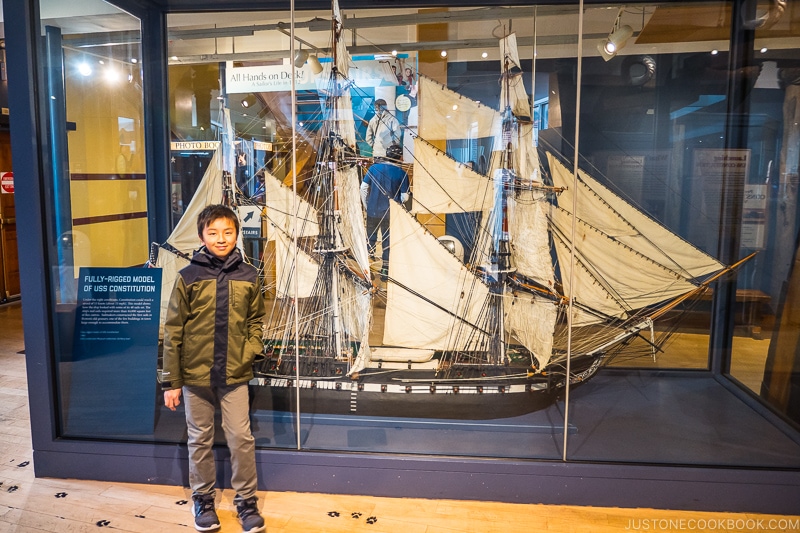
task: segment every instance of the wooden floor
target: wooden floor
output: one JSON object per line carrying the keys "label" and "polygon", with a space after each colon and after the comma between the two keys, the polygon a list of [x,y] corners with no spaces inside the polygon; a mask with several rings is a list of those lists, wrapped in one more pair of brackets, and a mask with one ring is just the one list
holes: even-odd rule
{"label": "wooden floor", "polygon": [[[698,531],[800,531],[800,517],[730,513],[682,512],[667,510],[604,508],[543,505],[523,505],[482,502],[275,492],[258,492],[269,532],[304,533],[368,531],[373,532],[429,533],[496,532],[510,533],[553,532]],[[103,528],[117,531],[154,533],[194,531],[189,502],[190,490],[181,487],[35,478],[33,473],[22,328],[19,302],[0,306],[0,532],[95,532]],[[218,494],[218,506],[223,532],[241,532],[233,510],[231,490]]]}

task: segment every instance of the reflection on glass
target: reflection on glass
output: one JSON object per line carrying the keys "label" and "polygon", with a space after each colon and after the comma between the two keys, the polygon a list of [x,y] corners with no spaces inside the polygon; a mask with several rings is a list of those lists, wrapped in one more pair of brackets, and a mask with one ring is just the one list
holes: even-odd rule
{"label": "reflection on glass", "polygon": [[[590,8],[584,19],[584,51],[577,51],[577,7],[529,6],[451,9],[447,17],[411,9],[303,12],[295,14],[296,38],[292,46],[284,30],[293,15],[285,12],[226,13],[227,25],[214,24],[207,14],[169,17],[170,190],[174,231],[155,256],[166,286],[198,245],[195,214],[207,203],[233,203],[242,217],[242,248],[262,273],[270,315],[265,327],[265,357],[251,386],[253,430],[260,446],[526,458],[560,458],[563,435],[568,435],[570,459],[775,466],[792,463],[793,445],[776,435],[767,455],[738,453],[762,448],[728,427],[708,428],[730,417],[748,421],[750,434],[775,436],[705,372],[661,375],[648,370],[708,370],[711,313],[729,314],[735,326],[729,374],[789,413],[791,397],[774,395],[794,377],[778,348],[779,302],[796,236],[790,162],[778,151],[798,133],[784,128],[783,101],[792,98],[781,58],[793,52],[787,20],[761,32],[760,72],[753,75],[748,145],[734,152],[725,144],[728,23],[723,2],[715,7],[680,4]],[[98,203],[121,200],[119,190],[88,176],[110,172],[126,187],[131,213],[147,213],[135,177],[143,171],[140,94],[119,94],[88,81],[99,64],[80,67],[86,47],[65,47],[65,58],[76,63],[66,88],[69,121],[94,104],[97,121],[79,121],[69,136],[71,258],[61,263],[64,304],[78,266],[134,265],[148,244],[121,239]],[[736,268],[735,309],[712,309],[713,282],[728,271],[717,258],[726,178],[743,186],[741,257],[760,252]],[[181,440],[183,418],[156,405],[155,440]],[[628,39],[606,58],[596,48],[622,27]],[[115,133],[113,149],[87,133],[92,128]],[[713,431],[729,435],[730,448],[715,449]],[[370,211],[370,197],[377,191],[392,199],[378,202],[382,212]],[[123,61],[104,80],[125,80]],[[109,93],[119,109],[108,122]],[[704,21],[702,38],[692,31],[692,21]],[[564,389],[571,384],[567,422]],[[789,216],[789,230],[773,227]],[[213,27],[214,39],[196,30]]]}
{"label": "reflection on glass", "polygon": [[[338,8],[333,6],[333,37],[312,28],[298,42],[314,49],[322,70],[302,50],[264,50],[260,59],[220,63],[220,89],[207,115],[219,117],[214,138],[221,142],[194,196],[186,183],[179,184],[186,210],[167,245],[158,252],[162,267],[181,261],[173,249],[188,254],[195,245],[187,222],[196,198],[217,202],[223,190],[234,189],[243,220],[244,249],[257,252],[255,261],[262,267],[272,310],[265,337],[267,359],[257,367],[253,404],[257,414],[296,411],[295,391],[300,390],[299,407],[303,413],[415,419],[446,419],[480,421],[519,416],[552,405],[558,390],[564,387],[564,346],[553,347],[554,328],[567,331],[560,298],[553,284],[552,267],[527,285],[517,280],[513,256],[532,249],[547,255],[546,231],[512,252],[508,227],[517,188],[526,196],[519,204],[532,206],[529,217],[543,218],[543,207],[556,191],[543,184],[534,145],[534,131],[523,65],[531,72],[532,60],[521,61],[516,34],[505,29],[491,53],[499,61],[493,78],[504,79],[502,91],[474,95],[492,106],[446,89],[448,63],[458,56],[415,43],[413,52],[388,55],[373,46],[368,56],[350,55],[342,38]],[[192,140],[209,140],[206,128],[175,117],[201,100],[179,88],[174,93],[175,128],[195,137],[173,145],[185,157]],[[171,86],[205,85],[202,94],[215,96],[209,68],[176,66],[171,70]],[[574,370],[588,378],[596,369],[599,352],[576,360]],[[407,39],[391,25],[379,24],[362,32]],[[475,28],[486,13],[467,9],[459,16]],[[369,197],[377,193],[395,201],[375,200],[382,210],[372,214]],[[553,435],[563,431],[563,424],[535,424]],[[299,105],[294,129],[292,125],[292,88]],[[413,175],[414,202],[406,202],[409,175]],[[540,129],[544,125],[545,101],[536,106]],[[363,181],[367,214],[366,229],[359,191]],[[522,41],[529,55],[534,39],[529,31]],[[514,139],[514,150],[502,148],[502,139]],[[514,10],[531,19],[532,10]],[[406,24],[413,25],[416,14],[410,12]],[[381,13],[387,21],[396,19],[391,12]],[[459,198],[446,200],[462,188]],[[474,451],[493,456],[497,451]],[[286,165],[295,159],[296,171]],[[380,237],[366,234],[371,227]]]}
{"label": "reflection on glass", "polygon": [[[456,34],[499,42],[493,51],[452,45],[442,54],[443,29],[421,25],[413,51],[397,53],[407,36],[395,13],[376,11],[371,15],[395,18],[394,24],[373,22],[355,30],[365,44],[349,51],[340,37],[339,13],[301,13],[296,47],[264,45],[271,34],[265,25],[260,50],[247,57],[218,50],[213,64],[187,67],[180,59],[197,60],[197,49],[175,40],[173,75],[209,87],[200,91],[218,119],[219,161],[208,166],[221,182],[215,189],[236,188],[243,217],[252,220],[243,240],[261,266],[272,311],[265,334],[266,356],[253,387],[255,418],[277,428],[300,408],[299,446],[408,451],[378,425],[358,434],[352,424],[370,424],[361,417],[384,417],[410,424],[430,419],[456,420],[459,428],[512,417],[562,418],[556,396],[565,383],[565,363],[571,354],[570,382],[585,384],[602,364],[650,368],[708,368],[708,319],[713,283],[728,271],[715,257],[723,161],[743,157],[742,180],[762,155],[728,153],[717,139],[724,128],[724,86],[712,75],[722,59],[692,47],[671,53],[682,66],[675,80],[661,73],[673,60],[637,43],[660,43],[674,12],[640,5],[609,13],[597,8],[586,34],[630,32],[617,55],[584,57],[583,98],[603,103],[581,111],[581,150],[577,180],[572,174],[576,50],[555,43],[558,35],[573,35],[577,24],[560,9],[508,8],[515,18],[514,32],[501,22],[487,36],[470,9],[456,10]],[[408,174],[414,199],[404,205],[386,201],[385,214],[364,225],[357,194],[358,183],[366,181],[366,199],[390,144],[401,147],[402,170]],[[320,421],[346,430],[347,442],[321,439]],[[210,138],[200,123],[172,120],[195,140]],[[293,431],[285,427],[261,443],[290,445]],[[176,115],[198,99],[181,89],[175,93]],[[401,202],[402,187],[387,181],[381,185],[386,195]],[[711,74],[711,85],[686,83],[700,72]],[[753,328],[754,307],[749,305],[742,327]],[[312,69],[306,48],[313,50],[323,70]],[[420,21],[409,11],[403,20],[410,27]],[[748,276],[756,261],[736,266]],[[219,65],[219,93],[212,77]],[[186,200],[192,187],[181,187]]]}
{"label": "reflection on glass", "polygon": [[[124,365],[114,354],[82,353],[79,342],[92,333],[78,328],[80,283],[79,272],[86,267],[140,267],[147,259],[147,202],[146,193],[140,39],[139,20],[102,2],[92,8],[59,6],[57,14],[51,13],[51,6],[42,5],[41,12],[47,46],[41,51],[49,78],[46,104],[51,126],[49,130],[53,172],[51,218],[52,268],[58,341],[56,358],[61,410],[60,426],[64,435],[97,437],[112,434],[142,433],[141,424],[133,419],[142,406],[126,404],[120,390],[110,391],[108,398],[102,394],[100,383],[118,377],[133,382],[135,374],[146,371],[146,359],[140,359],[138,368],[128,373],[127,366],[136,358],[124,358]],[[124,414],[115,420],[101,419],[93,424],[78,424],[92,418],[102,404]],[[115,30],[86,32],[86,23],[92,20],[101,20]],[[145,411],[152,418],[153,409],[145,403]]]}

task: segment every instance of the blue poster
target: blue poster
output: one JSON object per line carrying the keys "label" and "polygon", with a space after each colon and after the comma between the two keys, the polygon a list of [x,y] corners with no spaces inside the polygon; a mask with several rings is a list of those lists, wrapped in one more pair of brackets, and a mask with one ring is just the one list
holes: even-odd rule
{"label": "blue poster", "polygon": [[145,268],[81,268],[78,280],[78,305],[75,317],[72,362],[62,362],[62,377],[67,380],[69,393],[65,400],[65,433],[70,436],[116,436],[152,434],[154,429],[161,281],[161,269]]}

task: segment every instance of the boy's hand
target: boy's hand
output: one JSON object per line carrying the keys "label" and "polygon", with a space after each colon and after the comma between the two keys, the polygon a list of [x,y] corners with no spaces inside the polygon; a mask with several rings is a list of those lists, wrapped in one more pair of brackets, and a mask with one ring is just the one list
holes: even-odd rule
{"label": "boy's hand", "polygon": [[175,411],[177,406],[181,404],[180,403],[181,389],[172,389],[164,392],[164,400],[165,406],[171,410],[171,411]]}

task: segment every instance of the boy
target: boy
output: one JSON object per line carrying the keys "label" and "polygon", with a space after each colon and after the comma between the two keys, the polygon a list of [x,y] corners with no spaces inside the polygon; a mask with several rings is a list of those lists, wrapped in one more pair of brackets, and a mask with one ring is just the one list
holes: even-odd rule
{"label": "boy", "polygon": [[221,527],[214,505],[216,470],[213,453],[215,405],[219,405],[227,444],[230,451],[232,472],[231,484],[237,494],[234,499],[239,519],[245,532],[252,533],[265,531],[265,523],[257,508],[257,479],[254,438],[250,430],[248,381],[253,378],[252,365],[254,358],[262,349],[262,327],[265,308],[255,268],[245,263],[237,246],[239,219],[229,207],[214,204],[205,208],[197,217],[198,234],[204,246],[195,253],[190,264],[180,271],[170,298],[165,325],[162,380],[166,408],[175,411],[183,391],[188,434],[189,470],[195,528],[199,531],[211,531]]}

